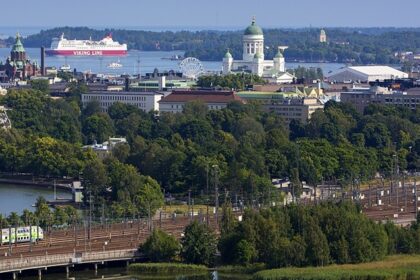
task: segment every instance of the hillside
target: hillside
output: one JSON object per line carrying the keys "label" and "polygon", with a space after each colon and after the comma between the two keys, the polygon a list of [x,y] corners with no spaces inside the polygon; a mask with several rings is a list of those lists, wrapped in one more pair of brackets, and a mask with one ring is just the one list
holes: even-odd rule
{"label": "hillside", "polygon": [[[329,44],[318,43],[319,29],[313,28],[304,29],[265,29],[265,53],[267,58],[272,58],[277,51],[277,45],[288,45],[290,49],[286,50],[286,60],[293,61],[320,62],[318,61],[363,64],[388,64],[399,63],[393,54],[398,51],[417,51],[420,47],[420,29],[376,28],[336,28],[326,29]],[[240,58],[242,54],[242,30],[236,31],[180,31],[176,32],[168,31],[160,32],[114,29],[105,29],[101,30],[84,27],[60,27],[55,29],[44,30],[39,33],[27,37],[24,41],[25,46],[32,47],[49,46],[52,38],[64,33],[67,38],[90,39],[98,40],[108,33],[112,33],[114,38],[123,43],[127,43],[130,49],[136,49],[146,51],[165,50],[184,50],[188,56],[195,56],[202,60],[220,60],[229,47],[234,57]],[[8,38],[8,44],[12,43],[14,38]]]}

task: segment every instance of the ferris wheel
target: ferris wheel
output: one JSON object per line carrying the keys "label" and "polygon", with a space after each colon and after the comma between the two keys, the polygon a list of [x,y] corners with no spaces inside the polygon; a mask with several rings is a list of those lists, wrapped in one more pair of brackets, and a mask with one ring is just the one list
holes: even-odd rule
{"label": "ferris wheel", "polygon": [[204,73],[204,68],[201,62],[201,61],[196,58],[192,57],[187,57],[181,61],[179,65],[180,69],[185,77],[193,79],[195,79]]}

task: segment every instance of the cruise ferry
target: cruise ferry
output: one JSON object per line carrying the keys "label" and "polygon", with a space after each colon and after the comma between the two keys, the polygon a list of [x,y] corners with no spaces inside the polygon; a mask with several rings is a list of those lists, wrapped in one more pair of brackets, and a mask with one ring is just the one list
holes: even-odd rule
{"label": "cruise ferry", "polygon": [[122,56],[127,54],[127,44],[121,44],[117,41],[113,41],[111,34],[108,35],[99,41],[87,40],[71,40],[64,38],[64,33],[58,38],[53,38],[50,49],[46,50],[46,55],[71,56]]}

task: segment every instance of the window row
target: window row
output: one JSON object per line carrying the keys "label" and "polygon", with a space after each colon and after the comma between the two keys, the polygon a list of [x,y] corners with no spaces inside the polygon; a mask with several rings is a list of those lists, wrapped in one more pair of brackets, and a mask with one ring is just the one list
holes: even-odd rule
{"label": "window row", "polygon": [[123,101],[146,101],[146,97],[144,96],[118,96],[114,95],[104,96],[96,96],[86,95],[88,96],[84,96],[84,100],[89,100],[87,101],[96,100],[104,100]]}

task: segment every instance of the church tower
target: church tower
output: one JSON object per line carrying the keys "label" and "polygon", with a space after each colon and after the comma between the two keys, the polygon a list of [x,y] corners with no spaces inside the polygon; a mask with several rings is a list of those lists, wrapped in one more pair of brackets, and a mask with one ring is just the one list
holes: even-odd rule
{"label": "church tower", "polygon": [[264,67],[264,61],[263,57],[260,52],[259,54],[258,51],[254,56],[254,61],[253,66],[252,73],[257,75],[261,77],[263,75]]}
{"label": "church tower", "polygon": [[273,66],[276,71],[281,72],[285,72],[285,60],[281,50],[281,47],[279,47],[277,53],[273,59]]}
{"label": "church tower", "polygon": [[327,42],[327,38],[326,33],[324,29],[321,29],[319,39],[320,43],[325,43]]}
{"label": "church tower", "polygon": [[233,58],[228,49],[223,59],[223,74],[226,74],[224,75],[231,73],[232,69],[233,62]]}
{"label": "church tower", "polygon": [[259,53],[264,61],[264,37],[262,29],[257,25],[254,17],[250,25],[245,29],[243,37],[243,61],[252,62],[254,58],[255,54]]}
{"label": "church tower", "polygon": [[16,36],[15,44],[13,46],[11,52],[11,60],[14,61],[26,61],[26,52],[20,39],[20,35],[19,32]]}

